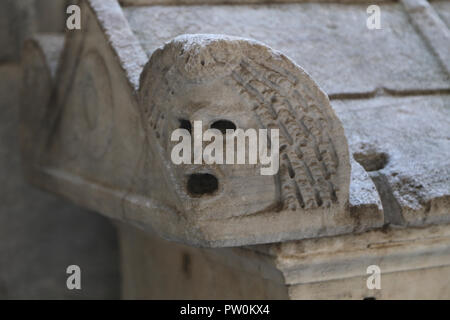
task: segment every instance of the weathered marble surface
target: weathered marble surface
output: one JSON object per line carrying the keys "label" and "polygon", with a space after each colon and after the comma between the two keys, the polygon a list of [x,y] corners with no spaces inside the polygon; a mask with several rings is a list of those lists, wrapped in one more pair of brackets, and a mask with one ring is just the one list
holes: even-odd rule
{"label": "weathered marble surface", "polygon": [[[120,282],[118,252],[116,231],[111,222],[95,213],[75,206],[51,194],[43,192],[30,186],[24,179],[19,149],[19,100],[20,68],[15,64],[1,64],[0,69],[0,178],[2,182],[0,189],[0,299],[116,299],[120,297]],[[66,285],[66,268],[73,264],[80,265],[82,272],[82,291],[68,291]]]}
{"label": "weathered marble surface", "polygon": [[292,298],[301,300],[318,299],[331,299],[346,300],[353,299],[357,300],[366,299],[391,300],[449,300],[450,283],[447,281],[450,276],[450,266],[438,266],[433,268],[418,269],[401,272],[388,273],[382,277],[382,290],[369,290],[364,286],[367,280],[367,275],[331,281],[325,283],[312,283],[301,285],[294,285],[289,288],[289,293]]}
{"label": "weathered marble surface", "polygon": [[[408,15],[403,5],[394,2],[382,5],[382,30],[369,31],[366,27],[366,4],[325,4],[313,4],[216,6],[124,7],[125,16],[115,0],[92,0],[82,10],[89,34],[74,33],[63,56],[64,70],[58,77],[57,97],[67,102],[53,105],[56,116],[64,120],[55,129],[56,142],[51,149],[60,157],[31,178],[33,182],[87,207],[129,224],[150,227],[144,232],[125,226],[120,227],[125,297],[144,297],[323,298],[449,298],[449,175],[449,83],[445,45],[446,34],[441,22],[429,25],[414,8]],[[152,234],[155,229],[169,238],[198,245],[218,246],[261,243],[254,235],[261,230],[258,219],[252,219],[235,225],[217,222],[197,225],[176,218],[174,212],[147,197],[149,189],[172,202],[166,178],[160,175],[150,176],[147,172],[164,172],[166,166],[150,161],[157,154],[152,147],[158,143],[146,133],[139,98],[145,97],[146,87],[139,92],[139,79],[144,66],[156,49],[177,35],[190,32],[214,32],[255,38],[286,53],[307,70],[331,96],[333,106],[344,125],[352,153],[358,162],[350,158],[349,219],[339,225],[334,220],[331,228],[314,228],[327,224],[316,217],[304,220],[306,228],[300,235],[311,239],[285,242],[300,236],[294,232],[285,237],[271,234],[265,236],[262,242],[285,241],[279,244],[229,249],[199,249],[162,241]],[[371,263],[380,264],[383,272],[383,290],[375,293],[366,288],[366,268]],[[263,217],[276,228],[287,230],[298,227],[290,220]],[[105,115],[98,128],[88,126],[99,114]],[[185,233],[199,230],[201,241]],[[82,115],[74,106],[86,105]],[[371,228],[381,227],[383,222],[390,226],[367,232]],[[225,235],[226,241],[213,238],[218,234]],[[445,21],[446,13],[438,12],[433,18],[440,16]],[[236,240],[240,234],[248,234],[247,238]],[[121,3],[135,3],[140,0],[125,0]],[[330,236],[342,232],[350,233],[342,236]],[[432,6],[446,6],[433,1]],[[118,190],[114,185],[127,186]]]}
{"label": "weathered marble surface", "polygon": [[[83,6],[85,27],[90,33],[77,33],[67,39],[67,45],[61,56],[62,66],[58,75],[53,100],[45,111],[46,117],[40,129],[27,124],[32,139],[24,140],[38,157],[27,163],[30,181],[51,191],[55,191],[77,203],[116,219],[125,221],[156,232],[167,238],[201,246],[231,246],[272,242],[361,231],[382,226],[383,222],[380,204],[373,184],[366,173],[354,162],[350,170],[347,147],[340,122],[336,118],[325,95],[302,69],[280,53],[272,50],[260,43],[234,38],[204,35],[179,37],[152,56],[142,75],[139,92],[134,91],[136,75],[140,64],[141,50],[124,21],[117,3],[92,1],[92,7]],[[283,128],[280,146],[284,151],[280,172],[275,176],[261,176],[258,167],[206,166],[200,168],[218,176],[220,189],[211,196],[195,197],[189,194],[186,181],[190,174],[199,170],[196,166],[174,168],[167,148],[170,130],[177,128],[180,116],[192,121],[203,120],[205,127],[222,116],[232,120],[244,129],[257,127]],[[34,56],[30,49],[24,67],[27,73],[33,74],[34,58],[44,60],[40,65],[53,65],[46,49]],[[40,111],[24,100],[24,114],[39,117]],[[39,88],[40,80],[36,78],[36,84],[27,83],[28,88]],[[271,108],[280,116],[272,119]],[[210,92],[221,93],[221,101]],[[261,93],[253,97],[250,89]],[[113,22],[118,22],[119,28],[115,30]],[[293,114],[300,113],[298,121]]]}
{"label": "weathered marble surface", "polygon": [[149,56],[157,48],[177,35],[189,33],[216,33],[240,36],[259,40],[284,53],[305,69],[329,95],[356,94],[372,93],[379,89],[410,92],[449,88],[450,84],[448,76],[409,21],[409,17],[401,4],[380,4],[382,15],[382,30],[368,30],[366,26],[367,15],[366,11],[367,5],[349,4],[331,4],[323,5],[311,3],[299,4],[246,6],[174,6],[125,7],[124,11],[131,27]]}
{"label": "weathered marble surface", "polygon": [[[294,285],[358,277],[366,277],[366,270],[368,266],[373,265],[379,266],[383,275],[395,272],[402,272],[410,270],[430,268],[440,266],[450,266],[450,248],[448,244],[450,233],[449,225],[442,225],[425,228],[411,228],[387,227],[381,230],[376,230],[356,235],[347,235],[317,239],[308,239],[277,244],[252,247],[257,251],[275,257],[277,268],[283,272],[285,283],[289,285]],[[361,286],[369,292],[368,288],[362,282]]]}
{"label": "weathered marble surface", "polygon": [[434,0],[430,3],[436,12],[446,24],[449,29],[450,27],[450,2],[446,0]]}
{"label": "weathered marble surface", "polygon": [[351,152],[363,163],[367,160],[366,166],[374,180],[380,183],[380,187],[386,192],[383,204],[385,214],[397,224],[422,225],[429,223],[437,223],[450,222],[450,95],[437,95],[402,97],[392,97],[382,96],[370,99],[333,100],[332,104],[344,125],[348,139]]}
{"label": "weathered marble surface", "polygon": [[[107,220],[83,209],[74,206],[54,196],[31,187],[24,179],[19,153],[19,104],[21,67],[12,61],[20,60],[23,41],[35,30],[56,31],[55,26],[57,20],[62,22],[57,29],[62,30],[65,25],[65,11],[59,12],[50,9],[55,5],[64,6],[63,1],[45,0],[34,1],[24,0],[2,0],[0,5],[0,91],[0,175],[2,182],[0,201],[0,299],[114,299],[120,297],[119,286],[118,253],[115,230]],[[66,286],[66,267],[72,264],[78,264],[82,270],[82,291],[69,291]],[[54,36],[38,38],[49,51],[48,56],[55,52],[54,48],[60,46]],[[48,71],[51,75],[55,75],[59,51]],[[45,19],[39,18],[40,14],[44,15]]]}
{"label": "weathered marble surface", "polygon": [[[437,93],[423,98],[423,104],[439,98],[437,88],[445,89],[449,86],[448,76],[434,55],[443,50],[431,52],[409,22],[409,18],[401,5],[393,4],[384,5],[385,29],[352,33],[359,28],[358,19],[366,16],[362,5],[334,5],[333,12],[339,17],[334,27],[345,33],[334,33],[334,28],[315,25],[310,16],[328,15],[319,4],[297,4],[273,6],[240,6],[237,12],[228,6],[194,7],[124,7],[124,14],[116,2],[92,0],[84,11],[88,35],[80,33],[70,39],[62,59],[65,63],[57,90],[55,110],[48,110],[58,122],[48,126],[55,129],[49,137],[39,173],[32,177],[32,181],[113,218],[158,231],[165,237],[198,245],[217,246],[251,244],[363,231],[386,223],[415,225],[448,221],[447,198],[448,193],[446,162],[437,161],[421,170],[404,164],[424,162],[417,153],[425,142],[422,133],[421,114],[404,121],[404,137],[418,135],[413,144],[405,145],[395,133],[399,125],[395,110],[389,110],[385,119],[369,106],[383,99],[404,102],[407,108],[419,98],[388,98],[389,94]],[[207,112],[192,111],[190,106],[221,104],[224,97],[232,97],[230,82],[219,83],[210,77],[229,71],[225,68],[210,72],[218,58],[208,56],[218,48],[224,52],[223,59],[231,52],[245,52],[244,57],[258,60],[257,54],[237,46],[232,38],[215,43],[217,36],[193,36],[181,37],[159,50],[154,50],[179,32],[210,32],[219,27],[224,32],[264,37],[311,67],[313,74],[320,62],[322,77],[336,85],[358,90],[352,92],[371,99],[338,101],[334,104],[346,126],[346,136],[354,141],[363,130],[369,141],[363,142],[363,150],[353,151],[356,160],[369,170],[383,175],[371,174],[383,199],[385,218],[380,217],[380,203],[373,183],[359,165],[352,163],[348,215],[340,216],[339,209],[332,215],[299,215],[270,209],[272,198],[269,183],[263,183],[264,202],[240,204],[238,196],[252,189],[255,183],[250,179],[235,180],[250,186],[227,191],[236,207],[227,206],[227,200],[219,197],[199,200],[183,196],[183,170],[174,170],[165,152],[169,130],[173,124],[170,119],[183,116],[192,121],[189,113],[215,115],[213,108]],[[388,32],[379,49],[388,58],[378,59],[376,48],[356,47],[359,37],[370,37],[371,46],[381,39],[376,32]],[[445,132],[446,102],[442,102],[443,107],[434,113],[427,112],[428,123],[443,121],[442,127]],[[393,167],[394,155],[399,154],[395,182],[380,171],[387,164]],[[340,103],[347,105],[364,104],[362,120],[352,113],[346,114]],[[331,54],[317,48],[317,41],[334,45],[341,55]],[[189,70],[197,80],[192,84],[176,72],[177,68]],[[140,44],[151,58],[141,78],[141,84],[137,83],[145,54]],[[273,15],[277,28],[268,29],[262,21],[267,14]],[[374,117],[382,117],[382,125],[389,126],[388,130],[376,132]],[[220,101],[207,100],[208,93],[225,90]],[[436,157],[447,157],[448,145],[436,148]],[[308,21],[308,27],[297,36],[310,35],[301,39],[289,32],[302,27]],[[340,88],[331,97],[344,98],[349,91]],[[410,182],[418,179],[424,191],[416,192]],[[348,42],[326,42],[346,33]],[[278,54],[264,56],[263,52],[272,52],[262,46],[259,54],[269,61]],[[361,78],[366,72],[356,73],[366,68],[374,68],[371,77]],[[232,118],[234,110],[221,106],[220,111]],[[340,30],[340,20],[352,26],[353,30]],[[398,64],[394,60],[406,55],[413,60]],[[87,113],[76,106],[82,102],[90,107]],[[359,55],[371,63],[356,64]],[[241,123],[247,116],[241,113],[234,121]],[[358,85],[373,86],[369,91],[357,89]],[[201,16],[214,16],[213,22],[201,20]],[[434,178],[428,177],[429,170],[440,171]],[[232,98],[232,106],[246,100]],[[97,127],[90,127],[91,117],[96,119]],[[127,18],[137,38],[128,30]],[[408,41],[399,42],[399,31]],[[331,68],[345,67],[342,74]],[[413,124],[414,134],[410,136],[410,120]],[[349,53],[349,49],[359,50],[357,55]],[[263,227],[270,220],[270,231]],[[338,59],[345,63],[334,63],[332,59]],[[407,210],[421,212],[418,216]],[[402,93],[397,85],[405,86]],[[181,45],[180,56],[175,57]],[[421,109],[413,105],[410,110]],[[114,169],[116,175],[107,174]],[[316,68],[307,62],[314,61]],[[448,133],[443,132],[444,142]],[[122,115],[118,123],[117,113]],[[301,78],[301,83],[309,80]],[[262,211],[266,214],[253,214]]]}
{"label": "weathered marble surface", "polygon": [[[124,298],[175,298],[194,299],[198,298],[269,299],[360,299],[368,298],[385,299],[450,299],[450,249],[448,245],[450,238],[450,228],[446,225],[423,229],[408,229],[388,228],[356,235],[347,235],[239,248],[201,249],[169,242],[122,224],[119,230],[122,251],[123,289]],[[368,275],[365,270],[373,263],[381,268],[381,290],[369,290],[366,285]]]}
{"label": "weathered marble surface", "polygon": [[432,6],[425,0],[401,0],[410,17],[413,24],[434,53],[446,72],[450,77],[450,31],[445,23],[439,16]]}
{"label": "weathered marble surface", "polygon": [[282,273],[274,268],[273,260],[257,253],[253,253],[248,250],[223,248],[211,249],[200,249],[164,240],[159,237],[143,232],[128,225],[121,224],[119,230],[121,251],[122,289],[122,295],[124,299],[288,299],[288,293],[283,281]]}

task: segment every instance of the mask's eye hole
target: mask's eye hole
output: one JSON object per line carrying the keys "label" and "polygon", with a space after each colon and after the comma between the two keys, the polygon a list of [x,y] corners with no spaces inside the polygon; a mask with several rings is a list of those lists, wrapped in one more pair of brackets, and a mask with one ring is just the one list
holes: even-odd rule
{"label": "mask's eye hole", "polygon": [[187,184],[187,189],[190,194],[194,196],[200,196],[204,195],[211,194],[218,190],[218,179],[214,175],[206,173],[198,173],[194,174],[191,174],[188,179]]}
{"label": "mask's eye hole", "polygon": [[229,129],[236,130],[237,127],[236,126],[232,121],[226,120],[218,120],[213,123],[212,123],[210,127],[213,129],[217,129],[221,131],[223,133],[221,134],[226,134],[226,130]]}
{"label": "mask's eye hole", "polygon": [[192,126],[190,121],[185,119],[179,119],[179,128],[181,129],[185,129],[189,131],[190,134],[192,130]]}

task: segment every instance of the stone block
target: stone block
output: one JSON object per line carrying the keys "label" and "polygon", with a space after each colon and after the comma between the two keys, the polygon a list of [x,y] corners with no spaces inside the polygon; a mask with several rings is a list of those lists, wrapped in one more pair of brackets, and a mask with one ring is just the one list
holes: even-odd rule
{"label": "stone block", "polygon": [[364,165],[378,185],[379,191],[385,195],[381,197],[385,214],[394,224],[421,225],[432,223],[446,223],[450,221],[449,203],[450,187],[449,181],[450,171],[450,127],[448,121],[450,114],[450,96],[446,94],[438,95],[403,97],[382,97],[366,100],[333,100],[333,105],[344,125],[349,142],[350,152]]}
{"label": "stone block", "polygon": [[192,33],[226,34],[258,40],[277,50],[281,51],[306,70],[326,93],[331,96],[346,96],[370,95],[382,89],[398,92],[427,91],[450,88],[448,74],[443,70],[439,61],[429,49],[427,44],[416,31],[409,21],[409,17],[402,5],[397,3],[379,4],[381,12],[381,30],[369,30],[366,25],[368,4],[339,4],[297,3],[280,5],[235,6],[225,5],[203,6],[130,6],[123,9],[131,28],[149,56],[164,43],[181,34]]}

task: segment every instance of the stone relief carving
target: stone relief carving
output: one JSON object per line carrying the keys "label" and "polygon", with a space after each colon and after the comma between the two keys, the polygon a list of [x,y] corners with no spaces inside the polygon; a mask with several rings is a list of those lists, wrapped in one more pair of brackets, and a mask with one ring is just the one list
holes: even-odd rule
{"label": "stone relief carving", "polygon": [[[199,246],[236,246],[331,235],[380,226],[383,220],[378,198],[367,174],[353,162],[351,170],[347,142],[342,125],[330,105],[328,97],[304,70],[285,55],[257,41],[229,36],[199,34],[179,36],[153,52],[143,68],[139,67],[145,55],[118,8],[99,1],[83,2],[87,34],[78,33],[68,37],[56,72],[57,86],[48,85],[48,103],[42,102],[46,120],[40,128],[29,127],[34,132],[41,130],[42,143],[33,147],[42,158],[28,158],[29,178],[35,184],[60,194],[81,205],[111,217],[159,234],[165,238]],[[279,129],[280,170],[274,175],[261,175],[261,164],[174,164],[171,159],[173,144],[171,133],[178,128],[192,129],[195,121],[202,121],[203,131],[210,128],[271,129]],[[349,197],[351,177],[353,186],[364,184],[370,189],[369,202],[352,207],[356,195]],[[42,53],[43,65],[54,65],[53,58]],[[364,211],[365,224],[360,224],[356,212]],[[24,110],[34,110],[31,101],[24,102]],[[108,14],[111,10],[115,12],[113,25]],[[130,56],[139,58],[137,62],[129,60]]]}
{"label": "stone relief carving", "polygon": [[[365,5],[303,4],[245,6],[241,0],[239,7],[210,5],[187,6],[150,6],[155,3],[174,4],[172,0],[80,0],[90,32],[70,35],[57,73],[59,51],[41,39],[27,43],[23,63],[22,151],[33,183],[66,197],[80,205],[119,220],[124,259],[128,266],[124,278],[131,288],[139,276],[139,291],[161,295],[161,288],[153,286],[155,279],[177,284],[170,289],[181,296],[201,292],[207,297],[222,291],[216,282],[200,282],[199,290],[192,290],[192,281],[213,270],[230,291],[245,294],[242,287],[233,285],[239,272],[244,287],[255,289],[247,273],[276,280],[291,298],[330,297],[368,298],[367,290],[360,288],[366,275],[362,264],[377,263],[387,274],[389,285],[370,299],[422,294],[442,296],[446,283],[440,280],[447,272],[449,228],[448,147],[448,67],[445,46],[448,30],[433,9],[438,3],[410,0],[383,4],[384,33],[364,33]],[[269,128],[280,129],[280,169],[275,176],[261,176],[260,165],[175,165],[171,160],[171,133],[179,127],[192,131],[194,121],[202,120],[203,128]],[[182,246],[155,238],[151,232],[191,245],[212,247],[243,246],[239,249],[204,250]],[[287,54],[290,58],[254,40],[217,35],[197,34],[216,32],[260,39]],[[306,72],[292,61],[302,64],[325,89],[334,105]],[[180,286],[179,258],[187,282]],[[260,291],[274,296],[274,286]],[[138,225],[147,232],[142,233],[126,224]],[[344,123],[352,157],[340,120]],[[420,280],[412,288],[410,278]],[[155,268],[149,273],[147,259]],[[182,3],[196,4],[200,1],[186,0]],[[333,22],[324,23],[332,12]],[[194,34],[175,37],[185,31]],[[270,24],[260,23],[273,16]],[[423,259],[425,252],[434,259]],[[140,271],[150,276],[142,278]]]}
{"label": "stone relief carving", "polygon": [[[170,133],[180,125],[180,121],[188,121],[189,126],[197,119],[209,124],[220,119],[228,119],[244,130],[253,125],[257,128],[276,128],[280,130],[280,170],[276,179],[258,177],[262,184],[275,184],[276,203],[269,204],[277,210],[285,209],[303,211],[336,207],[342,208],[348,201],[348,193],[350,172],[347,143],[340,123],[329,104],[328,98],[304,71],[283,55],[257,42],[231,37],[207,35],[186,35],[177,38],[154,53],[144,73],[141,95],[141,103],[147,127],[155,134],[166,154],[166,161],[170,161],[169,145]],[[225,183],[231,177],[226,177],[219,183]],[[216,172],[218,168],[210,168],[210,172]],[[244,191],[246,181],[241,179]],[[218,170],[226,171],[225,165]]]}
{"label": "stone relief carving", "polygon": [[81,62],[77,69],[73,84],[73,88],[67,99],[66,106],[63,111],[61,126],[68,129],[61,132],[62,144],[66,146],[72,159],[77,156],[88,157],[94,161],[102,158],[107,151],[110,143],[114,121],[113,111],[114,109],[111,93],[112,88],[110,83],[111,79],[107,68],[101,56],[96,51],[90,51],[81,58]]}

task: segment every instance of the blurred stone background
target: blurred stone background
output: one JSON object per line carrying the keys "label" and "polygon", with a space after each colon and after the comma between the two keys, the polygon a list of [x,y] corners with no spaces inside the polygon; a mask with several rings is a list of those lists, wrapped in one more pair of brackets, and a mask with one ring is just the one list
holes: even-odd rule
{"label": "blurred stone background", "polygon": [[[48,193],[43,192],[27,184],[22,176],[18,140],[18,127],[20,72],[20,53],[22,41],[34,32],[64,32],[67,1],[61,0],[0,0],[0,192],[0,299],[120,299],[120,282],[118,248],[116,230],[110,221],[95,213],[86,211]],[[81,267],[81,290],[68,290],[66,286],[66,268],[73,264]]]}

